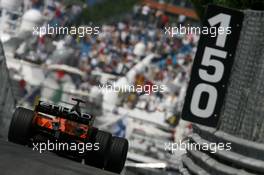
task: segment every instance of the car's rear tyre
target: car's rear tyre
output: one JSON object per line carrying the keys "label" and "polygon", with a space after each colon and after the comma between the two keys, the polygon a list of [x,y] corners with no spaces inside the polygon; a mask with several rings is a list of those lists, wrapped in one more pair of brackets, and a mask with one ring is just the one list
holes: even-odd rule
{"label": "car's rear tyre", "polygon": [[8,138],[9,141],[19,144],[26,145],[28,142],[30,138],[32,125],[32,121],[34,116],[34,112],[32,110],[20,107],[17,107],[15,111],[12,118],[9,129]]}
{"label": "car's rear tyre", "polygon": [[93,149],[94,150],[88,152],[85,158],[85,164],[99,168],[103,168],[104,167],[107,156],[111,142],[112,136],[111,134],[103,131],[98,130],[93,142],[93,144],[95,147],[95,143],[99,148],[97,151],[94,146]]}
{"label": "car's rear tyre", "polygon": [[105,170],[110,171],[116,173],[121,173],[122,170],[125,164],[126,159],[128,150],[128,146],[129,146],[128,142],[126,139],[117,137],[113,137],[112,140],[112,141],[108,155],[108,158],[104,168]]}

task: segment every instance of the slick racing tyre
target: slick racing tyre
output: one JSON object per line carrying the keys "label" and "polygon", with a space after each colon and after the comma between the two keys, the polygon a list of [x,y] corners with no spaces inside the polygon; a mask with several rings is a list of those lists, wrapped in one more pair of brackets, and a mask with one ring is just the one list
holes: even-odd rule
{"label": "slick racing tyre", "polygon": [[129,145],[127,140],[123,138],[115,137],[114,138],[113,136],[112,141],[108,155],[108,158],[104,168],[105,170],[110,171],[116,173],[121,173],[122,170],[125,164],[126,159],[128,150],[128,145]]}
{"label": "slick racing tyre", "polygon": [[31,132],[32,121],[34,116],[34,112],[31,110],[25,108],[19,107],[15,109],[15,111],[12,118],[9,129],[8,138],[9,141],[13,142],[18,144],[25,145],[27,144],[30,138]]}
{"label": "slick racing tyre", "polygon": [[112,135],[109,133],[102,131],[98,130],[94,140],[93,143],[98,145],[99,149],[97,150],[88,151],[88,152],[85,158],[85,164],[99,168],[103,169],[106,160],[108,151],[111,143]]}

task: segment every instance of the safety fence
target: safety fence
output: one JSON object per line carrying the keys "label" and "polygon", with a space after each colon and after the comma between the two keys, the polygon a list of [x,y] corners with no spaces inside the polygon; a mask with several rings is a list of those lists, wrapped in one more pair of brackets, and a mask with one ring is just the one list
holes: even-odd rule
{"label": "safety fence", "polygon": [[6,64],[6,59],[5,57],[3,48],[1,42],[0,44],[0,137],[6,138],[8,129],[12,114],[16,104],[16,100],[14,96],[12,86],[9,75],[8,70]]}
{"label": "safety fence", "polygon": [[182,164],[179,169],[181,174],[187,175],[191,174],[204,175],[210,174],[217,175],[239,175],[264,174],[264,93],[263,89],[264,75],[264,51],[263,47],[264,39],[264,11],[245,10],[243,25],[237,49],[226,96],[224,104],[221,112],[220,121],[217,128],[210,128],[198,125],[194,125],[193,132],[189,139],[191,143],[198,145],[226,144],[230,144],[231,150],[221,149],[217,148],[212,154],[213,147],[206,151],[202,149],[197,150],[187,149],[187,153],[182,158]]}
{"label": "safety fence", "polygon": [[264,143],[264,105],[263,101],[264,95],[263,87],[264,83],[264,52],[263,48],[264,38],[264,11],[255,11],[247,10],[245,14],[243,26],[240,36],[240,40],[237,49],[235,59],[228,89],[220,120],[219,129],[239,137],[257,142]]}

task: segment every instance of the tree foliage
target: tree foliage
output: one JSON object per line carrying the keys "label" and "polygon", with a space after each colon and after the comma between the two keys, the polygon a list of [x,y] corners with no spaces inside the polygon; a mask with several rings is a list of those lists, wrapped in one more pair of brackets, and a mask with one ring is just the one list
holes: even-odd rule
{"label": "tree foliage", "polygon": [[117,0],[111,1],[107,0],[100,3],[93,5],[95,6],[88,7],[83,10],[83,14],[81,15],[81,19],[80,19],[82,23],[86,23],[92,22],[97,23],[107,19],[112,18],[116,16],[121,15],[132,10],[134,4],[138,2],[138,0]]}
{"label": "tree foliage", "polygon": [[206,5],[211,4],[221,5],[227,7],[238,9],[242,9],[242,10],[246,9],[263,10],[264,10],[264,1],[262,0],[191,0],[195,7],[199,16],[202,17],[204,13]]}

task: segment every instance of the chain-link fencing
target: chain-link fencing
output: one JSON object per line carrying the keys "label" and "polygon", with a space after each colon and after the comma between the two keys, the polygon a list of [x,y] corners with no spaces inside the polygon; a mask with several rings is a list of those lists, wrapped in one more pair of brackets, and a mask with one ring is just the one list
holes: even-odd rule
{"label": "chain-link fencing", "polygon": [[8,71],[6,64],[6,59],[4,53],[4,52],[1,42],[0,45],[0,137],[6,138],[10,122],[14,108],[15,108],[16,102],[15,98],[13,94],[12,84],[11,83]]}
{"label": "chain-link fencing", "polygon": [[258,142],[264,143],[264,67],[264,13],[260,11],[256,11],[246,10],[242,30],[240,36],[240,40],[237,49],[235,59],[228,89],[220,120],[221,122],[219,126],[220,129],[230,134],[246,139]]}

